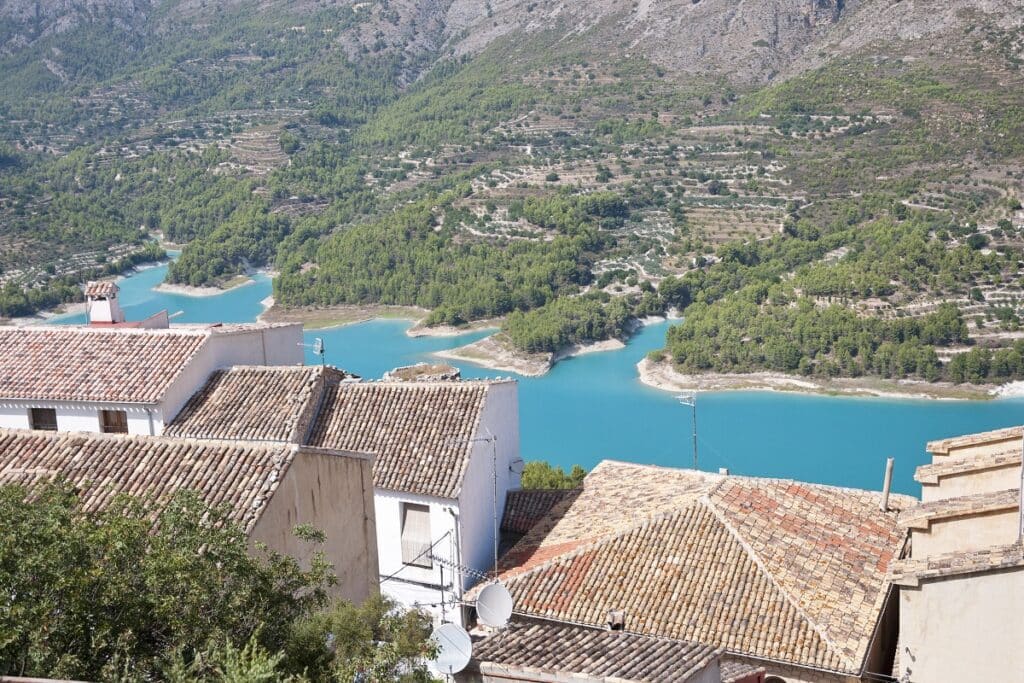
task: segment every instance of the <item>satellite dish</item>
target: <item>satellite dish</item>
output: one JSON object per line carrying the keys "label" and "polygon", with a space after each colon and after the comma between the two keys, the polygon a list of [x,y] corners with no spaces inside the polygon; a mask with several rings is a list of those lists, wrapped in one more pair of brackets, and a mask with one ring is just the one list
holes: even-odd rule
{"label": "satellite dish", "polygon": [[497,582],[489,585],[482,589],[478,597],[476,605],[478,617],[483,624],[495,628],[502,628],[507,625],[512,615],[513,607],[513,599],[507,588],[502,584]]}
{"label": "satellite dish", "polygon": [[431,664],[436,671],[443,674],[452,675],[463,670],[469,663],[472,652],[472,642],[467,632],[457,624],[451,623],[446,623],[434,629],[431,636],[432,640],[437,643],[438,649],[437,653]]}

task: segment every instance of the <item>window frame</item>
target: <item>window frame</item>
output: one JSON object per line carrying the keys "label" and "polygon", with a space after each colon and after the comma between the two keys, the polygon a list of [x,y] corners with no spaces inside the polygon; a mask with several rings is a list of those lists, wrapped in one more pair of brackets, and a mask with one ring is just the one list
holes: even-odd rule
{"label": "window frame", "polygon": [[[114,409],[110,410],[106,409],[101,409],[99,413],[100,433],[117,433],[128,434],[128,422],[127,411]],[[120,420],[115,424],[108,421],[108,416],[115,415],[123,416],[123,425]]]}
{"label": "window frame", "polygon": [[[34,431],[58,431],[58,422],[55,408],[35,408],[29,408],[28,414],[29,422],[29,428]],[[53,415],[52,423],[48,422],[43,423],[37,420],[36,415],[40,412],[46,412]]]}
{"label": "window frame", "polygon": [[[427,569],[433,569],[433,562],[429,552],[417,558],[423,550],[431,546],[430,508],[428,504],[402,501],[400,505],[400,553],[402,565]],[[408,514],[411,511],[425,515],[425,540],[407,538]],[[409,529],[410,536],[414,533],[415,529]],[[417,542],[417,548],[408,547]]]}

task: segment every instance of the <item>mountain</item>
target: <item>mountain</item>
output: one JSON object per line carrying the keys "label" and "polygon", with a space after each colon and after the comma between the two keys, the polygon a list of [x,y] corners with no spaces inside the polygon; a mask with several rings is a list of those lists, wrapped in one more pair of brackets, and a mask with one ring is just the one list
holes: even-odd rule
{"label": "mountain", "polygon": [[503,318],[502,344],[519,352],[553,352],[567,344],[627,334],[631,318],[685,308],[688,320],[667,341],[672,361],[690,371],[767,369],[814,374],[993,380],[1024,374],[1024,360],[991,356],[1014,349],[1024,298],[1019,282],[1024,141],[1024,2],[873,0],[532,0],[368,0],[364,2],[16,2],[0,4],[0,315],[29,311],[74,296],[78,280],[151,256],[153,235],[185,247],[168,278],[190,285],[225,284],[255,265],[276,268],[275,297],[283,307],[387,303],[428,307],[432,324]]}

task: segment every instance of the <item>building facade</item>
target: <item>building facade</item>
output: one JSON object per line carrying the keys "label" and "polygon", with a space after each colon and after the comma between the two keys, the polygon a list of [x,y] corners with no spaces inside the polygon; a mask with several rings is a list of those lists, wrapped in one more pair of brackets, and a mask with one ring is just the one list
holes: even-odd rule
{"label": "building facade", "polygon": [[0,428],[158,435],[215,370],[238,364],[292,365],[302,364],[302,326],[297,324],[185,326],[161,329],[124,328],[113,326],[50,326],[0,328]]}
{"label": "building facade", "polygon": [[464,623],[461,594],[495,566],[496,517],[504,510],[506,493],[520,484],[517,384],[512,381],[359,382],[333,368],[285,368],[237,367],[214,373],[167,427],[169,436],[215,439],[254,439],[305,444],[309,446],[374,453],[373,475],[381,591],[405,606],[421,608],[440,620]]}
{"label": "building facade", "polygon": [[948,681],[1024,681],[1024,618],[1024,547],[1021,540],[1024,527],[1020,506],[1024,428],[1011,428],[928,443],[933,462],[918,468],[914,476],[922,486],[922,503],[901,513],[900,521],[911,533],[911,556],[893,565],[891,576],[899,590],[900,638],[894,675],[903,683],[936,683]]}

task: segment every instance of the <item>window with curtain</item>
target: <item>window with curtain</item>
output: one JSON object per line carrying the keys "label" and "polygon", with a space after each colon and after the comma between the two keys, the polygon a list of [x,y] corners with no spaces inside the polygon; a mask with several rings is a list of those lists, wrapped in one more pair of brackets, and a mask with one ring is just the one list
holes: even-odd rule
{"label": "window with curtain", "polygon": [[427,568],[432,568],[432,561],[428,550],[431,544],[431,539],[429,509],[428,505],[402,503],[402,512],[401,542],[402,560],[404,564]]}

